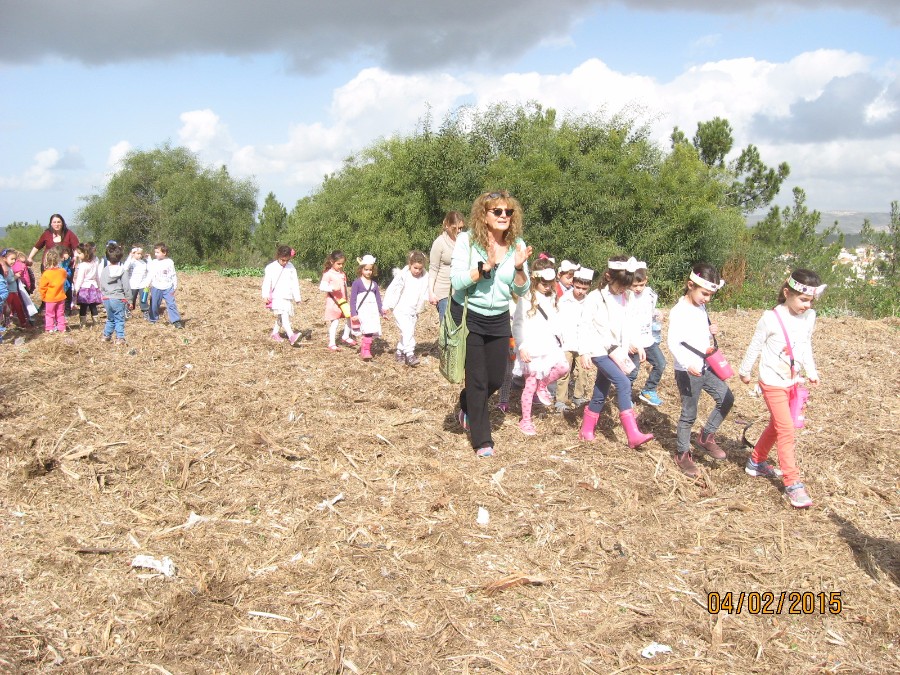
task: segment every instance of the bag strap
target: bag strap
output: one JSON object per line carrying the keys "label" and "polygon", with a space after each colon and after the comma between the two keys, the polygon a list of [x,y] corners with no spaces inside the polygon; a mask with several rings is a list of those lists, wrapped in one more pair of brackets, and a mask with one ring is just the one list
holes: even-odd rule
{"label": "bag strap", "polygon": [[795,369],[795,361],[790,340],[784,323],[779,314],[776,307],[772,309],[781,327],[786,343],[786,347],[790,362],[791,373],[792,377],[796,376]]}
{"label": "bag strap", "polygon": [[[707,358],[707,354],[700,351],[683,341],[682,340],[681,345],[702,358],[706,362]],[[718,347],[717,341],[715,335],[711,335],[713,340],[714,348],[717,351]],[[711,325],[711,320],[708,314],[709,313],[704,310],[706,314],[708,325],[712,326]]]}

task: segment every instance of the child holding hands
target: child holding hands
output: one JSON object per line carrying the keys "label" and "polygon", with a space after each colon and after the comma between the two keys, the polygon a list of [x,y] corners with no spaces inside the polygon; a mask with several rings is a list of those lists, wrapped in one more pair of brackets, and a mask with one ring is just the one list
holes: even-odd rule
{"label": "child holding hands", "polygon": [[[753,365],[760,357],[759,384],[771,416],[768,424],[756,444],[745,468],[749,475],[770,478],[782,476],[786,494],[793,507],[802,508],[811,507],[812,501],[800,478],[795,459],[795,425],[790,408],[791,389],[798,384],[801,364],[811,385],[818,385],[819,377],[813,357],[811,339],[816,319],[813,303],[826,290],[818,275],[811,270],[799,269],[793,271],[779,291],[776,308],[763,312],[739,370],[741,381],[749,385]],[[777,444],[779,470],[774,468],[766,461],[772,446]]]}

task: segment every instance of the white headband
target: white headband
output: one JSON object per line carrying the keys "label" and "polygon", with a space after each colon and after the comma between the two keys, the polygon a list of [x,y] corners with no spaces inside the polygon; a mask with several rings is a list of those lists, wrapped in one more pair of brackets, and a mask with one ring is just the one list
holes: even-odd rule
{"label": "white headband", "polygon": [[542,279],[546,281],[551,281],[555,279],[556,275],[555,271],[551,268],[546,268],[542,270],[532,270],[532,277]]}
{"label": "white headband", "polygon": [[568,260],[563,260],[559,268],[559,273],[564,273],[577,271],[581,266]]}
{"label": "white headband", "polygon": [[366,254],[361,258],[357,258],[358,265],[374,265],[376,262],[376,258],[370,254]]}
{"label": "white headband", "polygon": [[575,278],[582,281],[591,282],[593,279],[594,274],[594,270],[584,267],[580,267],[575,273]]}
{"label": "white headband", "polygon": [[721,280],[719,284],[716,284],[703,278],[692,272],[689,277],[692,282],[704,289],[712,292],[716,292],[725,286],[725,281]]}
{"label": "white headband", "polygon": [[827,287],[827,283],[816,287],[803,284],[795,280],[791,275],[787,281],[788,286],[799,293],[810,295],[816,298],[820,297],[824,292]]}
{"label": "white headband", "polygon": [[624,270],[633,273],[639,269],[647,269],[647,266],[645,262],[636,260],[633,256],[626,261],[622,261],[608,260],[608,269],[613,270]]}

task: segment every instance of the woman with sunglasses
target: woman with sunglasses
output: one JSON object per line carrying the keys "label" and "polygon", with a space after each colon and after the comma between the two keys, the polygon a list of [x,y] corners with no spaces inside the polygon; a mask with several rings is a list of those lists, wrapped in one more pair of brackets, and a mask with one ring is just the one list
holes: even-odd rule
{"label": "woman with sunglasses", "polygon": [[429,279],[428,284],[429,302],[436,306],[439,316],[439,322],[443,320],[450,293],[450,279],[452,256],[456,241],[457,235],[465,229],[465,222],[461,213],[457,211],[448,211],[443,221],[443,231],[434,241],[430,250],[429,263]]}
{"label": "woman with sunglasses", "polygon": [[478,457],[491,457],[494,452],[487,401],[501,386],[506,370],[511,329],[509,306],[512,293],[521,296],[530,289],[527,261],[533,252],[521,237],[523,226],[521,204],[506,191],[483,193],[473,203],[469,223],[471,231],[458,234],[452,256],[450,276],[452,291],[449,309],[455,322],[460,324],[465,306],[468,335],[466,343],[465,387],[460,394],[458,419],[462,427],[470,432],[470,441]]}

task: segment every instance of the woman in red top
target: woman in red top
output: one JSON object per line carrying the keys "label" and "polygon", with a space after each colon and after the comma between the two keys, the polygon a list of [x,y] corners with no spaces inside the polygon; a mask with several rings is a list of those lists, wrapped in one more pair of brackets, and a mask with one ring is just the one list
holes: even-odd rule
{"label": "woman in red top", "polygon": [[28,256],[27,263],[29,265],[33,264],[34,257],[42,248],[44,252],[42,256],[41,270],[43,273],[45,266],[45,259],[47,251],[57,245],[67,246],[73,251],[79,246],[79,241],[75,233],[68,229],[63,217],[59,214],[53,214],[50,219],[49,227],[41,235]]}

